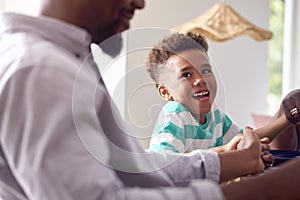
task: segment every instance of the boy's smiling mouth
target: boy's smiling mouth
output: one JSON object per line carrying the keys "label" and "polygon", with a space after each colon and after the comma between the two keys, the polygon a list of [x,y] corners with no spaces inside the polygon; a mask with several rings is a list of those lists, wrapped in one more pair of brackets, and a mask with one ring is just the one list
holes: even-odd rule
{"label": "boy's smiling mouth", "polygon": [[202,101],[202,102],[205,101],[209,100],[210,94],[209,90],[201,90],[203,91],[199,91],[193,94],[192,97],[197,100]]}

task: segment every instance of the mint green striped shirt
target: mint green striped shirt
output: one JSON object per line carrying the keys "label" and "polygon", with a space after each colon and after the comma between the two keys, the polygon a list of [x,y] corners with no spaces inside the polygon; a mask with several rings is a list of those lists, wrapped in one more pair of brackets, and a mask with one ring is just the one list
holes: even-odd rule
{"label": "mint green striped shirt", "polygon": [[240,128],[234,124],[226,114],[222,112],[214,105],[209,113],[206,114],[206,124],[200,124],[193,116],[187,108],[178,102],[170,101],[163,108],[156,122],[148,150],[155,151],[169,151],[181,153],[189,152],[196,149],[205,149],[220,146],[229,142],[233,137],[239,133]]}

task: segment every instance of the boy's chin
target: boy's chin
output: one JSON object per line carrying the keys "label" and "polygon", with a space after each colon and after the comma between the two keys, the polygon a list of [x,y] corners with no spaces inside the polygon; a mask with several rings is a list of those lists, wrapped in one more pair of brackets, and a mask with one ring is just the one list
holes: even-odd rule
{"label": "boy's chin", "polygon": [[211,106],[203,108],[195,109],[193,113],[198,115],[201,116],[199,115],[204,115],[210,112],[211,110]]}

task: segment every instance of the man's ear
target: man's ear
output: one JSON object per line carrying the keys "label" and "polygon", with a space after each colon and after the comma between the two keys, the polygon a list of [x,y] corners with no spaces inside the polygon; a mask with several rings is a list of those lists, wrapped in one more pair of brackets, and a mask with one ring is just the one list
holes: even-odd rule
{"label": "man's ear", "polygon": [[173,98],[167,87],[163,86],[165,85],[160,85],[158,87],[157,86],[158,92],[162,99],[166,100],[167,101],[173,100]]}

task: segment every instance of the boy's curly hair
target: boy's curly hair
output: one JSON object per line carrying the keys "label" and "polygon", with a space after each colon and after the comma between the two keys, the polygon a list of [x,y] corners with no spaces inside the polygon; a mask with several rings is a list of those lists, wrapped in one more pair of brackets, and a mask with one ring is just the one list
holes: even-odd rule
{"label": "boy's curly hair", "polygon": [[155,82],[157,87],[161,82],[161,75],[164,69],[164,65],[171,56],[179,53],[186,50],[199,49],[207,54],[208,49],[208,45],[207,41],[205,37],[201,35],[197,35],[189,31],[187,34],[178,33],[174,33],[164,38],[153,46],[153,48],[149,51],[146,62],[146,69],[150,76]]}

